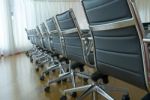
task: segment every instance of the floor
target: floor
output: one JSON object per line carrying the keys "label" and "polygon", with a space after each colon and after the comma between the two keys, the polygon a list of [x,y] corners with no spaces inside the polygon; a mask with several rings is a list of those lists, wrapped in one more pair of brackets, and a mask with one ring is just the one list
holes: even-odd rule
{"label": "floor", "polygon": [[[59,100],[60,97],[63,89],[68,88],[70,87],[70,83],[63,83],[59,85],[55,84],[52,84],[51,87],[50,93],[44,93],[43,87],[44,88],[46,84],[46,80],[45,82],[42,82],[39,80],[40,72],[38,73],[35,72],[35,67],[34,65],[30,63],[29,58],[26,57],[25,54],[18,54],[18,55],[2,58],[0,60],[0,100]],[[110,85],[118,87],[124,87],[128,88],[130,92],[129,93],[131,97],[131,100],[140,100],[142,96],[143,96],[147,93],[146,92],[138,88],[121,81],[113,78],[110,78]],[[120,100],[122,94],[120,93],[111,93],[112,96],[115,97],[116,100]],[[50,78],[53,78],[57,76],[57,71],[56,73],[52,73],[50,74]],[[90,95],[84,100],[92,100]],[[98,96],[98,100],[104,100],[102,97]],[[70,97],[69,97],[69,100],[76,100]]]}

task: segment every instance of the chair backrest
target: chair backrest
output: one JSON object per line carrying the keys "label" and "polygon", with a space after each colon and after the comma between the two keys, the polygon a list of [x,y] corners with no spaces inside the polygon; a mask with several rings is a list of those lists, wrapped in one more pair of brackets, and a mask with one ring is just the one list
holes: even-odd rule
{"label": "chair backrest", "polygon": [[42,36],[42,33],[39,27],[40,26],[36,26],[36,29],[37,33],[36,31],[37,35]]}
{"label": "chair backrest", "polygon": [[43,47],[41,40],[41,35],[38,34],[36,29],[32,29],[30,30],[25,29],[26,32],[29,40],[30,40],[32,44],[40,47]]}
{"label": "chair backrest", "polygon": [[49,18],[51,19],[47,19],[46,21],[49,32],[57,30],[57,26],[55,25],[54,20],[53,18]]}
{"label": "chair backrest", "polygon": [[41,48],[43,48],[43,44],[42,35],[38,26],[36,26],[36,29],[33,29],[32,32],[33,33],[36,35],[33,37],[35,42],[35,45]]}
{"label": "chair backrest", "polygon": [[50,38],[49,34],[43,34],[43,45],[45,48],[46,49],[49,51],[53,50],[51,48]]}
{"label": "chair backrest", "polygon": [[56,15],[56,18],[62,34],[64,39],[65,45],[66,54],[67,58],[83,63],[85,63],[83,48],[83,47],[80,35],[81,35],[81,32],[78,31],[80,31],[79,27],[76,20],[76,23],[75,20],[76,18],[75,17],[72,9],[69,10],[61,14]]}
{"label": "chair backrest", "polygon": [[43,38],[42,39],[44,48],[49,51],[52,51],[51,46],[50,40],[50,36],[48,32],[47,28],[44,22],[41,24],[40,25],[42,36]]}
{"label": "chair backrest", "polygon": [[120,79],[137,86],[144,89],[148,89],[147,76],[145,63],[144,59],[144,55],[143,44],[141,34],[139,30],[138,23],[135,13],[137,14],[132,3],[134,3],[130,0],[82,0],[82,4],[91,30],[94,41],[95,54],[96,66],[98,70],[99,71],[104,74],[106,74]]}
{"label": "chair backrest", "polygon": [[44,22],[40,24],[41,30],[42,33],[45,34],[43,33],[48,33],[45,23]]}
{"label": "chair backrest", "polygon": [[52,50],[53,50],[57,53],[63,55],[65,55],[62,42],[61,43],[61,38],[58,28],[57,30],[57,26],[55,22],[54,18],[49,18],[51,19],[46,20],[47,25],[49,33],[50,33],[51,39],[51,44]]}
{"label": "chair backrest", "polygon": [[29,29],[27,33],[28,33],[29,40],[30,40],[32,44],[36,45],[36,35],[37,37],[36,30],[34,29],[30,30]]}
{"label": "chair backrest", "polygon": [[43,38],[42,37],[38,35],[36,38],[36,42],[37,46],[39,46],[41,48],[45,49],[43,41]]}

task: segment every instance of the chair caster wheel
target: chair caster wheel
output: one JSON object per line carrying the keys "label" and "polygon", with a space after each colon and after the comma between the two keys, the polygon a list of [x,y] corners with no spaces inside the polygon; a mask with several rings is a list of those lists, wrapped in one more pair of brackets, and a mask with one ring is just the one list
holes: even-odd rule
{"label": "chair caster wheel", "polygon": [[77,93],[75,92],[74,92],[70,95],[74,98],[78,97],[77,96]]}
{"label": "chair caster wheel", "polygon": [[48,71],[44,73],[46,74],[44,75],[48,76],[49,75],[49,71]]}
{"label": "chair caster wheel", "polygon": [[43,68],[44,66],[45,65],[40,65],[40,68]]}
{"label": "chair caster wheel", "polygon": [[130,96],[127,94],[128,95],[123,95],[122,98],[122,100],[130,100]]}
{"label": "chair caster wheel", "polygon": [[67,96],[61,96],[60,100],[67,100]]}
{"label": "chair caster wheel", "polygon": [[46,78],[42,75],[40,78],[41,81],[44,81],[45,79]]}
{"label": "chair caster wheel", "polygon": [[29,54],[27,50],[26,55],[28,58],[29,56]]}
{"label": "chair caster wheel", "polygon": [[57,84],[60,84],[61,82],[61,80],[57,81]]}
{"label": "chair caster wheel", "polygon": [[38,63],[39,65],[38,61],[35,61],[36,66]]}
{"label": "chair caster wheel", "polygon": [[67,82],[67,79],[64,79],[61,81],[66,82]]}
{"label": "chair caster wheel", "polygon": [[56,70],[52,70],[53,73],[57,71]]}
{"label": "chair caster wheel", "polygon": [[69,68],[67,68],[66,72],[69,72]]}
{"label": "chair caster wheel", "polygon": [[83,79],[84,83],[88,83],[88,79],[86,78]]}
{"label": "chair caster wheel", "polygon": [[30,56],[30,62],[33,63],[33,60]]}
{"label": "chair caster wheel", "polygon": [[44,88],[44,91],[47,93],[51,92],[50,91],[50,87],[48,86]]}
{"label": "chair caster wheel", "polygon": [[39,70],[39,68],[34,69],[36,70],[37,73]]}

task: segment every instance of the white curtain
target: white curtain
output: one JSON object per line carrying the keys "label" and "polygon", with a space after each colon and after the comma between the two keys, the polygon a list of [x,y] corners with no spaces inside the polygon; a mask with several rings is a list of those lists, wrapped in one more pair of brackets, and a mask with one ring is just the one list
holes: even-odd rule
{"label": "white curtain", "polygon": [[78,21],[81,28],[88,28],[88,27],[85,16],[84,15],[84,14],[81,4],[80,0],[35,0],[34,4],[35,8],[36,17],[37,25],[41,25],[39,24],[46,21],[45,20],[51,17],[57,15],[55,14],[59,14],[65,11],[71,9],[69,8],[73,8],[74,11]]}
{"label": "white curtain", "polygon": [[11,13],[10,8],[11,10],[10,5],[10,1],[8,0],[0,0],[0,55],[4,55],[13,54],[15,52],[13,36],[12,28]]}
{"label": "white curtain", "polygon": [[34,8],[33,1],[31,0],[0,0],[0,55],[9,55],[20,52],[27,50],[32,47],[31,46],[30,42],[27,40],[26,31],[25,33],[25,28],[34,28],[36,24],[35,16],[34,11],[35,13]]}
{"label": "white curtain", "polygon": [[27,29],[34,28],[36,24],[36,23],[34,11],[34,7],[33,2],[32,0],[14,0],[13,9],[13,27],[14,39],[16,50],[14,51],[19,52],[24,51],[29,49],[31,47],[30,43],[27,39],[27,34],[26,36],[25,28],[29,28]]}

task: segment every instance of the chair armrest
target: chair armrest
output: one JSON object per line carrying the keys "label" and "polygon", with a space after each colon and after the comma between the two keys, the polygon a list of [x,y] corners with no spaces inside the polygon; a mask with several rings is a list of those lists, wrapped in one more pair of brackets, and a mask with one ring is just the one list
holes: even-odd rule
{"label": "chair armrest", "polygon": [[81,29],[82,32],[87,33],[89,32],[89,29]]}
{"label": "chair armrest", "polygon": [[89,31],[90,33],[89,29],[81,29],[82,35],[82,37],[89,37],[90,36]]}

